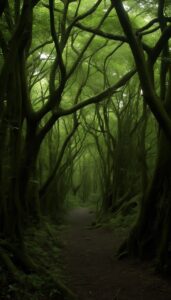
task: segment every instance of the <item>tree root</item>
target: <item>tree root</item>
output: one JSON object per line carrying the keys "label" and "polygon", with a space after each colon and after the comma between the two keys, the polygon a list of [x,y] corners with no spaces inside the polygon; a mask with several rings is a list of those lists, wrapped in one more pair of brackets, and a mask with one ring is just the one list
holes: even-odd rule
{"label": "tree root", "polygon": [[5,266],[9,272],[10,273],[15,277],[15,276],[18,272],[18,270],[15,265],[15,263],[14,265],[8,254],[4,252],[4,251],[0,246],[0,258],[2,262]]}
{"label": "tree root", "polygon": [[2,247],[0,247],[0,259],[5,268],[15,282],[19,283],[20,285],[25,283],[25,279],[24,276],[19,270],[13,262],[11,258],[10,259],[10,255],[6,253]]}
{"label": "tree root", "polygon": [[23,245],[23,244],[16,245],[12,245],[11,243],[6,240],[0,240],[0,245],[1,249],[4,249],[11,254],[11,258],[12,256],[11,263],[13,260],[13,264],[15,264],[15,263],[21,268],[24,273],[28,274],[33,272],[37,272],[38,271],[38,267],[33,261],[27,254],[24,246]]}
{"label": "tree root", "polygon": [[124,258],[128,257],[128,251],[127,240],[125,240],[121,245],[119,248],[118,252],[117,253],[117,258],[120,260]]}
{"label": "tree root", "polygon": [[31,281],[29,280],[28,279],[29,274],[33,273],[41,277],[42,277],[42,273],[46,281],[48,280],[49,281],[53,291],[54,287],[57,291],[60,296],[61,294],[62,299],[72,300],[76,300],[76,297],[72,291],[68,288],[58,279],[54,278],[48,270],[41,265],[41,266],[34,263],[33,261],[25,251],[23,253],[23,246],[21,249],[17,249],[17,247],[13,245],[11,245],[8,241],[4,240],[0,240],[0,260],[4,266],[4,267],[10,275],[13,281],[24,287],[26,287],[32,289],[33,285]]}

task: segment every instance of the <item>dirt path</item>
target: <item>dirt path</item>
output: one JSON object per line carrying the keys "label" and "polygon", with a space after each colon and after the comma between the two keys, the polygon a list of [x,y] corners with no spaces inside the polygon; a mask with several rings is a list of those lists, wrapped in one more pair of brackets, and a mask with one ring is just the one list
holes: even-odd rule
{"label": "dirt path", "polygon": [[68,226],[63,232],[66,243],[64,251],[64,256],[67,279],[67,283],[72,290],[77,294],[80,300],[165,300],[171,300],[171,282],[167,282],[157,277],[144,265],[140,265],[134,261],[135,262],[125,261],[119,261],[115,258],[115,254],[118,247],[118,243],[121,242],[121,238],[109,230],[100,228],[94,229],[90,229],[89,226],[93,220],[93,215],[85,208],[79,208],[71,211],[68,217]]}

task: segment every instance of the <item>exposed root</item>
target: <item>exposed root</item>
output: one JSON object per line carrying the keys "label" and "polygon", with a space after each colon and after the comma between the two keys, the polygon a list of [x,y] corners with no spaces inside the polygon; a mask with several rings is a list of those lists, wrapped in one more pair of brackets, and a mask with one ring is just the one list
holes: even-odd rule
{"label": "exposed root", "polygon": [[7,253],[4,252],[4,248],[3,250],[1,246],[0,249],[0,259],[2,263],[7,270],[12,276],[14,279],[18,281],[19,277],[19,271],[18,269],[12,261],[10,257]]}
{"label": "exposed root", "polygon": [[58,279],[53,277],[50,272],[45,267],[41,265],[37,265],[32,259],[25,251],[23,253],[23,247],[19,248],[15,246],[10,244],[7,240],[0,240],[0,259],[1,263],[6,271],[10,274],[11,281],[17,283],[24,288],[31,289],[29,290],[35,289],[33,280],[29,280],[29,275],[34,274],[37,276],[43,277],[45,281],[50,283],[49,290],[54,290],[55,289],[59,299],[64,300],[64,299],[69,300],[75,300],[76,296]]}
{"label": "exposed root", "polygon": [[11,243],[6,240],[0,240],[0,243],[1,249],[5,249],[2,251],[7,255],[4,251],[5,250],[10,253],[11,257],[11,263],[13,260],[13,265],[17,264],[19,268],[21,268],[24,273],[28,274],[33,272],[37,272],[39,268],[38,267],[28,255],[26,252],[25,248],[22,243],[16,246],[17,245],[12,245]]}

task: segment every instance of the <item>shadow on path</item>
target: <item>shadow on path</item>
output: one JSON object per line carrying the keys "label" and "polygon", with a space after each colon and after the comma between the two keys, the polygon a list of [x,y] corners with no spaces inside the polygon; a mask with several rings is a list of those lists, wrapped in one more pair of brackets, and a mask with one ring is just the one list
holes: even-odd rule
{"label": "shadow on path", "polygon": [[67,226],[63,233],[63,237],[66,243],[64,250],[64,259],[67,284],[78,296],[79,300],[164,300],[171,300],[171,284],[154,275],[147,265],[125,260],[120,262],[115,256],[117,249],[123,238],[118,232],[113,232],[108,229],[98,228],[94,229],[90,226],[95,216],[86,208],[79,208],[77,209],[73,209],[69,214],[67,220]]}

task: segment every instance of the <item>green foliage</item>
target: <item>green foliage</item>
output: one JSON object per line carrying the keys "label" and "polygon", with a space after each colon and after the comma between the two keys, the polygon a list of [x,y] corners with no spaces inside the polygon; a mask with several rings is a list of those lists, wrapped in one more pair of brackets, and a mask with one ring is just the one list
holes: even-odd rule
{"label": "green foliage", "polygon": [[68,194],[66,197],[65,201],[65,205],[66,209],[71,209],[77,207],[79,207],[83,205],[83,203],[81,203],[81,201],[80,197],[76,195],[77,196],[71,195],[73,194]]}
{"label": "green foliage", "polygon": [[[0,17],[0,182],[0,203],[1,235],[21,240],[23,232],[30,219],[37,219],[42,214],[57,218],[63,209],[78,206],[91,206],[104,214],[113,211],[115,215],[109,216],[108,224],[113,227],[130,227],[136,218],[137,208],[129,206],[123,195],[132,193],[144,195],[153,173],[157,156],[158,130],[156,123],[147,105],[148,104],[162,129],[171,132],[170,119],[170,65],[169,18],[165,19],[170,13],[170,2],[167,0],[162,12],[162,1],[148,0],[110,1],[66,1],[62,0],[50,1],[39,1],[33,6],[33,1],[15,1],[9,0]],[[45,274],[29,274],[24,277],[19,264],[19,276],[22,283],[27,279],[28,287],[19,287],[17,282],[9,282],[6,294],[7,298],[30,298],[33,291],[35,300],[45,296],[49,299],[59,295],[54,283],[60,276],[60,268],[52,263],[58,260],[60,252],[54,236],[58,231],[46,222],[42,228],[29,228],[25,238],[25,242],[28,253],[39,266],[43,265],[52,275],[53,280]],[[124,75],[136,66],[137,74],[125,81]],[[10,262],[10,250],[4,258]],[[121,208],[115,213],[116,209],[121,202]],[[158,42],[163,34],[162,44]],[[15,265],[14,258],[12,256],[11,262]],[[115,87],[115,83],[124,82]],[[162,207],[163,199],[158,204]],[[124,9],[128,15],[125,19]],[[114,6],[111,10],[111,1]],[[169,35],[165,35],[168,29]]]}
{"label": "green foliage", "polygon": [[[35,272],[27,274],[20,271],[19,274],[20,281],[15,281],[2,267],[0,270],[0,274],[2,279],[1,282],[0,298],[3,299],[29,300],[31,299],[35,300],[50,299],[61,299],[59,300],[69,299],[69,289],[68,292],[68,299],[64,284],[62,283],[63,279],[63,267],[61,259],[61,253],[63,245],[60,236],[60,226],[55,225],[48,219],[42,219],[42,223],[36,227],[32,226],[28,228],[24,239],[26,249],[28,254],[33,260],[36,264],[39,270],[39,266],[47,272]],[[61,291],[63,286],[64,293]]]}
{"label": "green foliage", "polygon": [[126,216],[119,212],[114,215],[111,214],[108,218],[110,218],[109,219],[105,225],[104,223],[104,227],[106,227],[106,226],[113,229],[124,228],[128,230],[129,231],[132,226],[136,223],[137,218],[137,214],[135,212],[131,213],[128,213]]}
{"label": "green foliage", "polygon": [[66,197],[65,202],[65,208],[68,209],[72,209],[78,207],[87,207],[91,208],[95,210],[98,210],[100,207],[101,200],[100,202],[101,195],[100,192],[92,193],[94,192],[90,193],[86,199],[86,201],[84,202],[80,194],[80,193],[77,195],[68,194]]}
{"label": "green foliage", "polygon": [[[98,226],[98,224],[104,227],[109,228],[113,230],[126,230],[126,232],[129,232],[130,230],[136,223],[139,212],[139,199],[135,199],[137,198],[135,196],[134,198],[128,201],[128,203],[126,202],[114,213],[109,212],[108,214],[102,215],[97,223]],[[134,201],[138,201],[137,205],[135,207],[131,207],[130,203],[134,203]]]}

